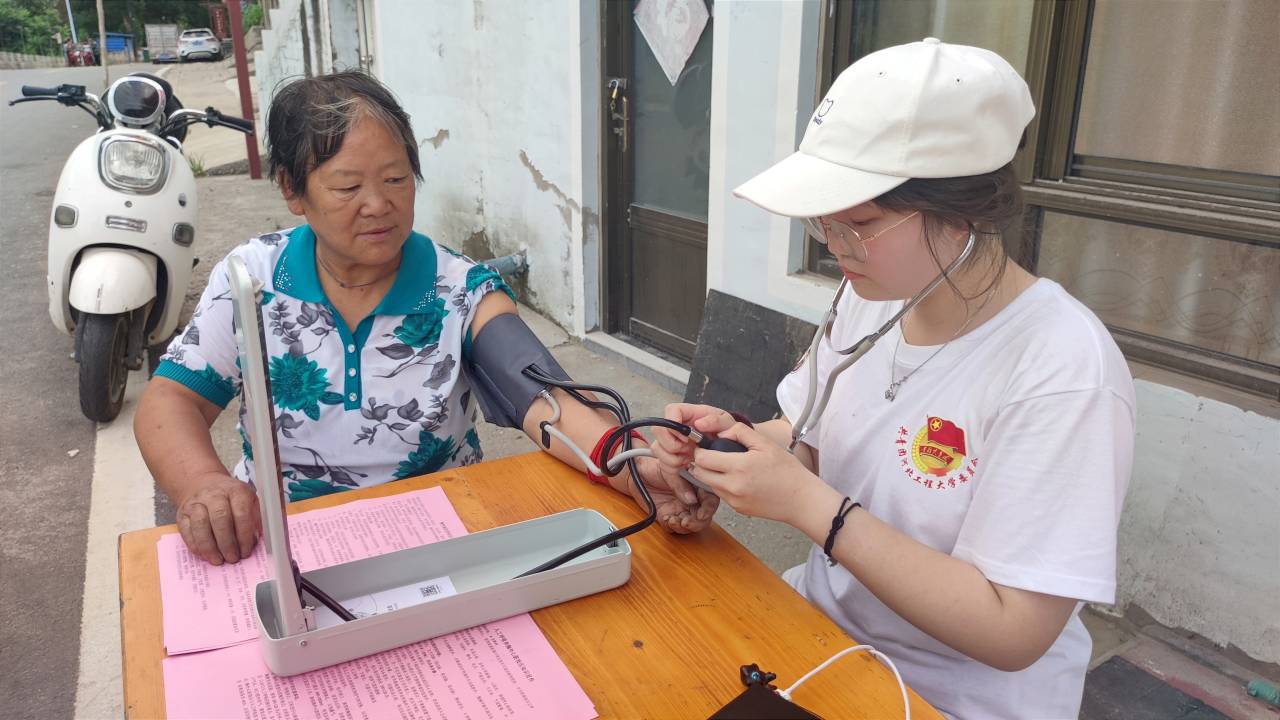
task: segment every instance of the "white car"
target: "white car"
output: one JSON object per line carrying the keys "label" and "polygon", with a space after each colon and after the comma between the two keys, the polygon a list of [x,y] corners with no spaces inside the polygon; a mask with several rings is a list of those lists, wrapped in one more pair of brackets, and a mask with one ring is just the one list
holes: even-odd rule
{"label": "white car", "polygon": [[178,42],[179,56],[181,63],[199,57],[218,61],[222,56],[221,43],[211,30],[207,28],[185,30],[180,36]]}

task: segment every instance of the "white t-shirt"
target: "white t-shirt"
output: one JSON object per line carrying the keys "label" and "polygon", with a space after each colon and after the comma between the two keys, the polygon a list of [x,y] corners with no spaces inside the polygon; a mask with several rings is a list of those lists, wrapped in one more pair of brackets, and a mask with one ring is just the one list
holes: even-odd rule
{"label": "white t-shirt", "polygon": [[[838,378],[824,415],[805,441],[819,449],[820,477],[878,518],[932,548],[973,564],[993,583],[1084,601],[1114,603],[1117,527],[1132,465],[1136,403],[1130,372],[1111,336],[1096,316],[1054,282],[1041,278],[995,316],[923,363],[938,347],[907,346],[896,326],[873,349]],[[1012,673],[994,669],[939,643],[890,610],[842,566],[828,567],[821,547],[814,546],[805,565],[788,574],[788,581],[860,642],[871,643],[894,660],[905,681],[942,712],[955,718],[1076,718],[1092,642],[1076,612],[1049,651],[1028,669]],[[833,344],[844,349],[874,331],[901,306],[901,302],[868,302],[847,291],[832,330]],[[794,421],[805,404],[809,362],[819,362],[819,393],[839,355],[826,340],[817,353],[780,383],[777,395],[785,415]],[[887,386],[918,366],[891,403],[884,396]]]}

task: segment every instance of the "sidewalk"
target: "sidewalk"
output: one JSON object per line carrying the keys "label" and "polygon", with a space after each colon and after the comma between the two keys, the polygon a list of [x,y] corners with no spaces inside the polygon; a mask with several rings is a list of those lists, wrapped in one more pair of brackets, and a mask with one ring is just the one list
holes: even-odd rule
{"label": "sidewalk", "polygon": [[[228,115],[242,117],[242,113],[234,61],[229,57],[223,60],[154,66],[152,72],[161,75],[173,86],[175,94],[186,108],[202,110],[211,106]],[[190,127],[184,146],[184,153],[198,175],[205,174],[213,175],[247,173],[247,154],[244,134],[225,128],[197,124]],[[250,87],[256,109],[257,89],[256,78],[250,62]],[[260,155],[264,155],[263,142],[266,128],[256,128]]]}

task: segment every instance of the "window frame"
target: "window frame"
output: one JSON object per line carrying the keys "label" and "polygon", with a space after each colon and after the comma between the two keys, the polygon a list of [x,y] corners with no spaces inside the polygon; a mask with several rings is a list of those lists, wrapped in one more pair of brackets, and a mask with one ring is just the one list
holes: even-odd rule
{"label": "window frame", "polygon": [[[1023,224],[1020,262],[1032,269],[1038,265],[1042,215],[1046,210],[1280,249],[1280,178],[1219,170],[1075,155],[1073,147],[1081,100],[1094,0],[1039,0],[1033,4],[1025,77],[1038,112],[1026,130],[1026,143],[1013,162],[1023,188],[1027,209]],[[1214,351],[1108,324],[1109,330],[1126,357],[1280,401],[1280,366]],[[850,62],[856,32],[853,26],[860,0],[823,0],[817,100],[824,96],[835,76]],[[804,269],[814,273],[819,264],[814,241],[806,239]]]}

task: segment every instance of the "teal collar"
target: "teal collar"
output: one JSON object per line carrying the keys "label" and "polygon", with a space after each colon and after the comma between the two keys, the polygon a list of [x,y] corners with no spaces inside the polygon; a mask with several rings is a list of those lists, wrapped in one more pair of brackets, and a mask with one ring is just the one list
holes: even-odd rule
{"label": "teal collar", "polygon": [[[395,282],[374,311],[375,315],[407,315],[424,311],[436,298],[437,259],[433,242],[422,234],[411,232],[402,249],[401,263]],[[305,224],[293,229],[276,265],[273,281],[274,290],[306,302],[328,303],[318,276],[315,257],[315,236],[310,226]]]}

